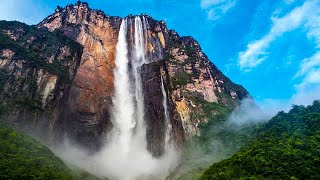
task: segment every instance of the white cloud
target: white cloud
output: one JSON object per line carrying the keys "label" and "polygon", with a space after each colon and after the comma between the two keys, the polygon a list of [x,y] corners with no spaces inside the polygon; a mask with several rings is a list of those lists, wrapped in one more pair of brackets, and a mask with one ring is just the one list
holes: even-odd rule
{"label": "white cloud", "polygon": [[236,0],[201,0],[201,2],[200,4],[202,9],[206,11],[209,20],[216,20],[220,18],[235,6],[236,2]]}
{"label": "white cloud", "polygon": [[316,52],[313,56],[309,58],[305,58],[300,65],[299,71],[296,74],[294,78],[296,78],[304,75],[310,72],[314,69],[316,68],[320,68],[320,52]]}
{"label": "white cloud", "polygon": [[300,6],[295,8],[291,11],[282,17],[271,17],[272,23],[271,29],[265,36],[258,40],[248,43],[246,51],[240,52],[238,58],[240,69],[247,71],[249,71],[264,61],[268,56],[267,50],[272,42],[274,42],[277,38],[281,37],[285,33],[291,31],[300,27],[304,27],[307,31],[308,36],[316,39],[320,41],[320,36],[318,36],[320,33],[320,23],[315,21],[319,21],[319,14],[320,6],[318,0],[307,0],[304,4]]}
{"label": "white cloud", "polygon": [[294,79],[298,78],[299,77],[303,78],[301,82],[295,86],[300,91],[304,91],[313,87],[314,86],[320,86],[320,1],[318,1],[314,0],[311,9],[309,9],[309,13],[307,17],[306,18],[306,24],[305,22],[304,27],[306,30],[307,36],[309,39],[314,41],[316,48],[315,46],[316,51],[311,57],[303,59],[301,62],[298,72],[295,74]]}
{"label": "white cloud", "polygon": [[291,97],[290,102],[291,104],[304,105],[310,105],[315,100],[320,100],[320,85],[316,85],[316,86],[309,89],[298,90],[296,94]]}

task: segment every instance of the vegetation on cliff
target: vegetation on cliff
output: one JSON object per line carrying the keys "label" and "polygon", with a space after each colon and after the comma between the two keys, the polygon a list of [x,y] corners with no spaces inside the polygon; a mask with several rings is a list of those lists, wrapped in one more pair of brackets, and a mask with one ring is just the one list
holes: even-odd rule
{"label": "vegetation on cliff", "polygon": [[168,179],[178,179],[185,180],[183,179],[194,180],[199,179],[206,169],[208,169],[213,162],[218,162],[229,157],[238,151],[242,147],[249,143],[255,134],[255,129],[259,126],[256,124],[250,124],[243,126],[234,126],[228,122],[228,118],[233,108],[213,102],[209,102],[197,97],[192,97],[191,100],[196,104],[201,107],[204,111],[200,113],[195,110],[192,114],[192,119],[206,118],[208,122],[199,124],[200,131],[199,135],[195,135],[189,140],[188,140],[186,148],[182,157],[182,161],[181,165],[175,173],[171,175]]}
{"label": "vegetation on cliff", "polygon": [[218,163],[214,164],[207,170],[200,179],[285,179],[320,179],[320,151],[320,101],[316,101],[310,106],[295,106],[287,113],[281,112],[265,124],[255,130],[257,134],[251,142],[231,157]]}
{"label": "vegetation on cliff", "polygon": [[0,21],[0,49],[2,64],[0,70],[0,97],[1,103],[0,111],[7,111],[11,108],[17,105],[30,110],[40,110],[42,105],[41,100],[41,96],[39,82],[40,69],[45,74],[56,75],[58,78],[58,87],[63,88],[65,84],[70,84],[72,77],[70,74],[79,62],[82,52],[82,46],[78,43],[62,35],[59,31],[51,32],[39,29],[35,26],[31,26],[15,21]]}
{"label": "vegetation on cliff", "polygon": [[[23,23],[15,21],[0,21],[0,50],[9,49],[14,52],[14,59],[19,60],[25,60],[25,63],[27,63],[29,68],[43,69],[50,73],[57,75],[64,81],[69,80],[70,77],[67,68],[64,64],[68,63],[68,61],[72,61],[72,57],[76,56],[80,57],[82,52],[82,46],[70,39],[64,36],[58,31],[52,33],[45,30],[40,30],[33,26],[29,26]],[[48,59],[53,55],[58,54],[59,47],[67,46],[70,50],[70,55],[63,60],[58,60],[55,55],[53,62],[49,64]],[[16,40],[10,38],[8,34],[12,34]]]}

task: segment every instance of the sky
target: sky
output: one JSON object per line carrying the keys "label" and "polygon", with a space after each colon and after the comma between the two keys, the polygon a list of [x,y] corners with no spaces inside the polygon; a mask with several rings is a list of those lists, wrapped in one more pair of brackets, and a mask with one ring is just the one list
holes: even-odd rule
{"label": "sky", "polygon": [[[234,82],[243,85],[257,101],[272,104],[278,102],[296,104],[307,104],[314,99],[320,99],[320,0],[189,0],[86,0],[90,8],[103,10],[108,15],[124,17],[129,14],[137,14],[146,13],[156,19],[165,21],[169,29],[173,29],[183,36],[193,36],[200,44],[204,52],[217,67]],[[49,15],[53,13],[56,7],[77,2],[74,0],[0,0],[0,20],[16,20],[31,24],[36,24]]]}

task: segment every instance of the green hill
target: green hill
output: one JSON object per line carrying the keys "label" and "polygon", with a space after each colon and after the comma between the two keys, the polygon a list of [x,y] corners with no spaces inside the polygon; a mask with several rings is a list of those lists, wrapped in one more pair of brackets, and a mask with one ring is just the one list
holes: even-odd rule
{"label": "green hill", "polygon": [[26,136],[21,133],[8,128],[0,127],[0,179],[72,179],[72,173],[70,169],[58,158],[47,148],[31,138]]}
{"label": "green hill", "polygon": [[61,180],[65,179],[72,180],[97,180],[100,179],[87,172],[77,168],[71,169],[65,165],[63,161],[59,158],[51,151],[49,149],[30,137],[20,132],[14,130],[5,126],[0,122],[0,179],[57,179]]}
{"label": "green hill", "polygon": [[256,137],[247,145],[231,157],[218,163],[213,164],[202,176],[201,179],[320,179],[320,101],[316,101],[310,106],[295,106],[287,113],[281,112],[265,124],[258,128]]}

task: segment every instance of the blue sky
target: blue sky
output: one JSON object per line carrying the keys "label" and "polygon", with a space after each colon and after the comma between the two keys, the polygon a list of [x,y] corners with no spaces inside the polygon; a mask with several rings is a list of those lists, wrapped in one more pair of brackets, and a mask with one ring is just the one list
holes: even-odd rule
{"label": "blue sky", "polygon": [[[165,20],[169,29],[174,29],[181,35],[191,35],[200,43],[203,50],[214,64],[235,82],[244,86],[258,102],[280,102],[304,104],[315,98],[320,98],[320,0],[199,0],[116,0],[87,0],[91,8],[103,10],[107,15],[124,16],[131,14],[146,13],[158,20]],[[30,24],[36,24],[53,12],[57,5],[61,6],[77,2],[73,0],[1,0],[0,13],[0,19],[11,20],[18,20]]]}

